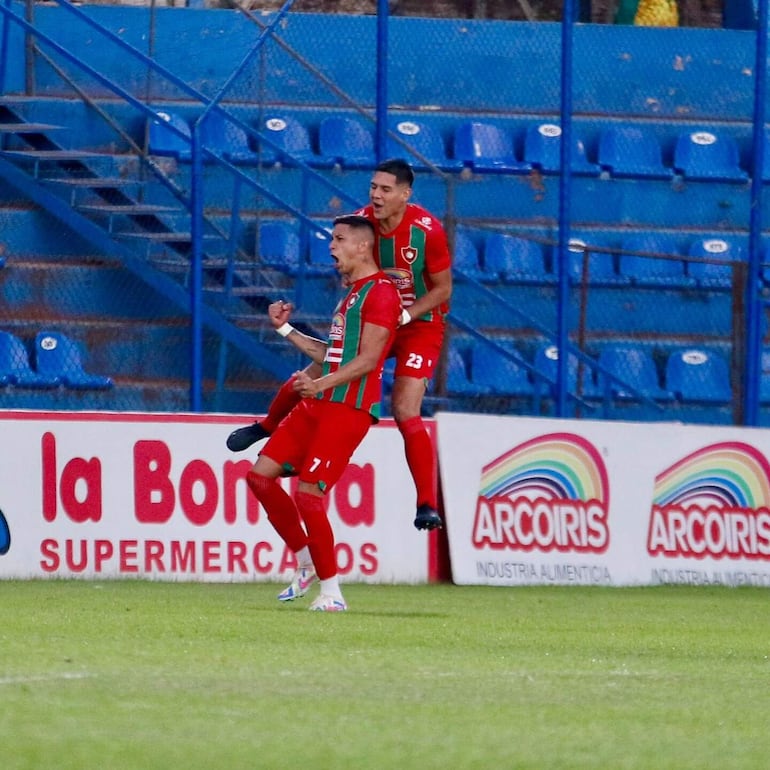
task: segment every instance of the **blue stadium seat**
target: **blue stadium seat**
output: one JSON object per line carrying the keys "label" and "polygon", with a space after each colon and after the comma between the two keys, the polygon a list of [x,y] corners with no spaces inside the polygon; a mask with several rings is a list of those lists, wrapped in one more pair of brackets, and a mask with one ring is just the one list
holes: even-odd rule
{"label": "blue stadium seat", "polygon": [[387,358],[383,366],[382,383],[383,389],[385,393],[389,393],[392,391],[395,377],[395,357]]}
{"label": "blue stadium seat", "polygon": [[681,288],[693,286],[695,282],[685,274],[685,260],[641,255],[646,253],[653,255],[667,255],[674,256],[680,254],[673,238],[663,234],[647,233],[625,237],[622,241],[619,262],[619,272],[632,280],[634,284],[641,286],[655,286]]}
{"label": "blue stadium seat", "polygon": [[201,141],[204,147],[216,154],[235,164],[257,164],[260,160],[260,155],[251,148],[248,135],[240,126],[235,124],[226,116],[216,111],[211,111],[201,123]]}
{"label": "blue stadium seat", "polygon": [[[398,120],[391,124],[391,130],[409,147],[417,152],[433,165],[445,171],[457,171],[463,169],[463,162],[448,157],[442,135],[434,128],[428,124],[413,120]],[[388,144],[388,154],[392,157],[406,157],[414,169],[425,169],[430,168],[429,164],[409,152],[401,143],[389,137]]]}
{"label": "blue stadium seat", "polygon": [[492,233],[486,238],[484,254],[484,264],[486,272],[512,284],[555,284],[555,276],[546,269],[545,258],[542,246],[536,242],[505,233]]}
{"label": "blue stadium seat", "polygon": [[656,136],[643,128],[635,126],[617,126],[603,130],[600,135],[598,157],[599,166],[613,177],[626,177],[671,179],[674,171],[663,164],[661,146]]}
{"label": "blue stadium seat", "polygon": [[504,396],[531,396],[534,391],[526,369],[491,346],[478,342],[472,346],[470,366],[471,380],[475,385],[487,388],[494,394]]}
{"label": "blue stadium seat", "polygon": [[532,166],[516,159],[512,137],[506,130],[493,124],[473,121],[459,124],[454,131],[454,157],[473,170],[483,173],[488,172],[529,172]]}
{"label": "blue stadium seat", "polygon": [[678,137],[674,152],[674,169],[686,179],[699,180],[737,182],[746,182],[749,176],[740,166],[738,145],[730,135],[718,135],[710,131],[700,130],[682,134]]}
{"label": "blue stadium seat", "polygon": [[472,382],[468,374],[468,367],[464,353],[453,340],[447,348],[447,363],[446,386],[449,393],[457,395],[482,395],[490,392],[489,388]]}
{"label": "blue stadium seat", "polygon": [[36,372],[31,368],[27,351],[22,341],[11,333],[0,331],[0,386],[10,385],[22,388],[38,389],[57,388],[61,381],[58,376],[47,376]]}
{"label": "blue stadium seat", "polygon": [[180,161],[191,161],[191,128],[185,119],[175,113],[163,110],[158,110],[155,118],[148,120],[148,151],[150,155],[172,157]]}
{"label": "blue stadium seat", "polygon": [[49,330],[41,330],[35,337],[35,352],[36,368],[39,374],[49,378],[57,378],[67,387],[75,389],[107,389],[113,387],[113,380],[107,376],[89,374],[83,368],[80,345],[76,342],[60,332]]}
{"label": "blue stadium seat", "polygon": [[[527,127],[525,134],[523,160],[545,174],[558,174],[561,169],[561,138],[562,130],[560,126],[552,123],[543,123]],[[588,160],[584,141],[576,137],[573,142],[571,161],[571,172],[575,174],[597,175],[601,168]]]}
{"label": "blue stadium seat", "polygon": [[258,235],[257,252],[264,263],[268,266],[290,274],[296,274],[300,263],[300,241],[298,233],[292,226],[283,222],[262,222],[259,227]]}
{"label": "blue stadium seat", "polygon": [[639,126],[613,126],[603,130],[599,137],[599,164],[604,171],[615,177],[632,177],[660,179],[671,179],[675,172],[663,164],[663,153],[657,137],[647,129]]}
{"label": "blue stadium seat", "polygon": [[615,258],[612,253],[603,251],[593,251],[585,242],[578,238],[573,238],[569,240],[568,259],[568,268],[571,281],[576,284],[580,284],[583,277],[583,266],[585,250],[588,250],[588,280],[590,285],[599,286],[626,285],[631,281],[628,277],[619,273],[615,267]]}
{"label": "blue stadium seat", "polygon": [[[572,352],[568,357],[567,368],[567,388],[570,393],[577,394],[579,381],[581,385],[580,391],[582,398],[593,399],[601,397],[602,393],[594,380],[593,367],[582,361]],[[549,343],[540,346],[536,349],[533,363],[536,370],[545,380],[536,379],[536,388],[542,388],[544,384],[551,393],[555,393],[558,371],[559,350],[556,345]]]}
{"label": "blue stadium seat", "polygon": [[299,160],[312,166],[324,165],[321,158],[313,150],[309,132],[301,122],[290,116],[273,114],[263,120],[260,131],[279,148],[276,149],[265,142],[260,143],[263,163],[279,163],[288,166]]}
{"label": "blue stadium seat", "polygon": [[693,402],[726,403],[731,401],[732,395],[727,363],[718,355],[702,349],[689,349],[671,352],[666,362],[665,387],[683,401]]}
{"label": "blue stadium seat", "polygon": [[373,134],[371,129],[358,120],[345,117],[330,117],[322,120],[319,126],[319,147],[320,163],[338,165],[344,168],[373,168],[376,164],[376,158]]}
{"label": "blue stadium seat", "polygon": [[637,393],[652,399],[662,401],[669,401],[673,399],[673,393],[660,387],[657,369],[654,361],[648,352],[642,348],[626,346],[606,346],[599,354],[598,363],[612,375],[617,377],[632,388],[627,388],[617,380],[609,377],[600,370],[597,375],[597,382],[600,389],[605,390],[609,385],[609,391],[614,397],[624,400],[639,400]]}
{"label": "blue stadium seat", "polygon": [[335,269],[335,263],[331,256],[329,248],[331,233],[331,228],[324,228],[324,232],[317,230],[312,230],[309,235],[309,256],[308,271],[312,274],[327,274],[334,273]]}
{"label": "blue stadium seat", "polygon": [[453,268],[461,273],[463,277],[470,278],[477,281],[485,281],[494,280],[495,276],[490,274],[484,269],[480,263],[479,254],[477,247],[471,237],[465,232],[457,230],[454,237],[453,260]]}
{"label": "blue stadium seat", "polygon": [[[700,238],[693,242],[688,249],[689,256],[701,259],[711,259],[725,261],[739,261],[743,258],[741,246],[722,236]],[[687,267],[689,276],[695,280],[700,287],[710,289],[726,289],[732,287],[732,268],[726,264],[717,264],[706,262],[689,262]]]}

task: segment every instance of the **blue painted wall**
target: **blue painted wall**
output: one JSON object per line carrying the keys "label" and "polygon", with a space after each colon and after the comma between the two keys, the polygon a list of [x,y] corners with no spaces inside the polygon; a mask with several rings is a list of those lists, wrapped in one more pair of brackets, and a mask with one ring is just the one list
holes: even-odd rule
{"label": "blue painted wall", "polygon": [[[754,60],[754,33],[722,29],[661,29],[603,25],[575,26],[575,111],[584,114],[631,114],[660,119],[714,118],[745,121],[751,119]],[[438,108],[444,111],[506,113],[554,113],[559,107],[560,31],[559,24],[402,18],[394,17],[390,22],[389,102],[409,109]],[[143,8],[85,7],[85,12],[142,52],[149,53],[152,39],[158,61],[205,93],[214,95],[258,39],[261,30],[236,11],[214,10],[157,9],[154,33],[150,36],[151,12]],[[357,102],[372,106],[375,92],[375,16],[291,14],[280,27],[281,37]],[[255,63],[234,85],[234,95],[241,99],[288,105],[340,106],[340,100],[274,43],[265,48],[264,71]],[[106,44],[58,7],[36,6],[37,25],[57,40],[76,45],[83,59],[139,94],[149,92],[146,68],[117,58],[115,46]],[[20,36],[14,35],[9,90],[21,89],[23,81],[23,50]],[[46,65],[39,65],[36,76],[40,92],[62,91],[57,78]],[[153,99],[180,99],[180,93],[152,78],[149,86]]]}

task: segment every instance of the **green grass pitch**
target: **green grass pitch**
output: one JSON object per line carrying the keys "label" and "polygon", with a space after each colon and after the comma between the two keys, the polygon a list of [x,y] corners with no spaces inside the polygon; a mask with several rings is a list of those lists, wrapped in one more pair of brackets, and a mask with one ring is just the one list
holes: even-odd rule
{"label": "green grass pitch", "polygon": [[1,581],[0,586],[0,761],[4,770],[131,769],[345,769],[583,768],[617,770],[758,769],[770,766],[770,593],[759,588],[665,587],[646,588],[391,586],[345,585],[348,614],[308,613],[306,599],[284,606],[275,600],[279,586],[264,584],[184,584],[119,581]]}

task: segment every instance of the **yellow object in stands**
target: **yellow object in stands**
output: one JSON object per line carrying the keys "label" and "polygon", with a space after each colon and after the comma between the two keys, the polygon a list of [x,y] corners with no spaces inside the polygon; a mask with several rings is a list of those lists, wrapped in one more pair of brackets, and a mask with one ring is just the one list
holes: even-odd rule
{"label": "yellow object in stands", "polygon": [[638,6],[634,19],[634,25],[640,26],[675,27],[679,25],[679,17],[678,8],[676,0],[639,0]]}

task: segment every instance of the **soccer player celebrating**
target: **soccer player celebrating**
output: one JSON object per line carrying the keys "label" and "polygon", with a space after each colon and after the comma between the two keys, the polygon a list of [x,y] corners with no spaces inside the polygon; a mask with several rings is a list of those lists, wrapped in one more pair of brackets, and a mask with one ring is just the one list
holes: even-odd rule
{"label": "soccer player celebrating", "polygon": [[[390,159],[378,165],[371,180],[369,192],[370,204],[357,212],[374,224],[376,235],[374,257],[381,269],[393,279],[400,293],[403,308],[396,338],[387,356],[396,358],[395,376],[391,398],[391,411],[404,440],[406,460],[416,487],[417,508],[414,524],[417,529],[431,530],[443,525],[437,509],[437,462],[432,442],[421,416],[424,393],[437,365],[444,337],[445,319],[452,290],[451,261],[445,232],[440,222],[425,209],[409,202],[415,177],[410,165],[402,159]],[[282,386],[262,420],[231,432],[226,445],[233,451],[241,451],[272,433],[298,400],[290,380]]]}
{"label": "soccer player celebrating", "polygon": [[[324,508],[323,497],[345,471],[351,456],[380,414],[382,368],[387,352],[394,339],[401,309],[400,297],[391,279],[378,267],[373,257],[374,229],[370,221],[359,214],[335,218],[330,249],[336,267],[349,289],[337,306],[326,342],[304,335],[289,324],[291,305],[283,302],[271,303],[268,314],[276,330],[322,367],[318,377],[306,371],[297,372],[290,381],[292,389],[301,400],[275,430],[247,476],[248,486],[263,506],[273,527],[297,557],[298,567],[290,585],[277,597],[284,602],[304,595],[316,579],[320,579],[320,595],[309,605],[312,611],[343,611],[347,609],[338,581],[334,535]],[[299,482],[295,499],[290,498],[276,480],[285,471],[298,474]]]}

